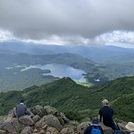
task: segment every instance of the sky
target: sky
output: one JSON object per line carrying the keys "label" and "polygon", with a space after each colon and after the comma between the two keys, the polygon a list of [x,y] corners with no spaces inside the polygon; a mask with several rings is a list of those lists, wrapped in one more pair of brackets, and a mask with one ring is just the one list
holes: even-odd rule
{"label": "sky", "polygon": [[79,45],[112,45],[125,47],[134,48],[134,0],[0,0],[0,42],[11,40],[18,40],[26,42],[31,42],[45,44],[70,45],[68,44]]}

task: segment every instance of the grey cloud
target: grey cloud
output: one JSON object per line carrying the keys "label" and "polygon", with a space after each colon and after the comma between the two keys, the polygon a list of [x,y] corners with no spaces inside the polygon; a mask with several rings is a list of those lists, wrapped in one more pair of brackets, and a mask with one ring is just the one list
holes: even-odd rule
{"label": "grey cloud", "polygon": [[134,10],[133,6],[134,4],[134,0],[65,0],[67,1],[59,0],[0,0],[0,28],[8,30],[12,32],[17,37],[27,39],[41,39],[49,37],[53,35],[62,36],[78,35],[84,38],[93,38],[98,35],[103,33],[108,32],[115,30],[127,30],[134,31]]}

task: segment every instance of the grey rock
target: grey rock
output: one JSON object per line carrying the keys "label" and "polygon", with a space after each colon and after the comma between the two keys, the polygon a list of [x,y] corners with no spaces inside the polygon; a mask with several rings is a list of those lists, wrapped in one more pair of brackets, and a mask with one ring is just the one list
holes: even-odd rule
{"label": "grey rock", "polygon": [[34,122],[35,123],[40,120],[40,116],[39,115],[35,115],[32,119]]}
{"label": "grey rock", "polygon": [[47,130],[46,134],[59,134],[59,132],[56,128],[52,127],[48,127]]}
{"label": "grey rock", "polygon": [[64,121],[64,123],[68,123],[69,121],[69,120],[65,115],[64,113],[60,112],[60,115],[61,117]]}
{"label": "grey rock", "polygon": [[12,121],[7,121],[3,122],[3,123],[1,128],[6,131],[8,132],[15,133],[16,133],[16,130],[12,123]]}
{"label": "grey rock", "polygon": [[26,115],[19,118],[19,120],[20,122],[26,125],[30,125],[30,126],[34,125],[34,121],[32,120],[30,116]]}
{"label": "grey rock", "polygon": [[54,114],[58,112],[56,108],[49,106],[45,106],[44,109],[46,114],[49,114],[56,115]]}
{"label": "grey rock", "polygon": [[32,134],[33,130],[30,126],[28,126],[24,128],[20,134]]}
{"label": "grey rock", "polygon": [[41,118],[44,114],[44,108],[42,106],[38,105],[34,106],[32,109],[32,113],[36,115],[39,115]]}
{"label": "grey rock", "polygon": [[67,128],[63,128],[61,131],[61,134],[74,134],[74,132],[73,128],[69,127],[71,128],[68,127]]}
{"label": "grey rock", "polygon": [[62,127],[62,126],[59,121],[58,118],[52,115],[47,115],[43,117],[44,122],[48,125],[54,127],[61,129]]}
{"label": "grey rock", "polygon": [[0,130],[0,134],[6,134],[8,133],[4,130]]}
{"label": "grey rock", "polygon": [[89,122],[84,122],[80,124],[79,124],[77,129],[78,133],[79,134],[83,134],[85,129],[89,126]]}

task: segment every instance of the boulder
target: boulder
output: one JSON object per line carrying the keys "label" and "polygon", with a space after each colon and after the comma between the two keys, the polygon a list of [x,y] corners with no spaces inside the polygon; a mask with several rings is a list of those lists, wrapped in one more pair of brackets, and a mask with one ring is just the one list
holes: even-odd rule
{"label": "boulder", "polygon": [[26,115],[19,118],[19,120],[20,122],[26,125],[30,125],[30,126],[34,125],[34,121],[32,120],[30,116]]}
{"label": "boulder", "polygon": [[21,130],[26,126],[20,122],[19,122],[18,118],[13,118],[12,120],[12,124],[16,130],[17,132]]}
{"label": "boulder", "polygon": [[83,134],[85,129],[89,126],[90,123],[88,122],[84,122],[80,124],[79,124],[77,129],[78,133],[79,134]]}
{"label": "boulder", "polygon": [[8,133],[4,130],[0,130],[0,134],[6,134]]}
{"label": "boulder", "polygon": [[60,116],[64,121],[64,123],[68,123],[69,121],[69,120],[65,115],[64,113],[60,112]]}
{"label": "boulder", "polygon": [[49,106],[44,106],[45,113],[48,115],[49,114],[56,115],[54,114],[58,112],[56,108]]}
{"label": "boulder", "polygon": [[44,118],[43,116],[40,120],[35,123],[35,127],[38,128],[40,128],[44,126],[45,125],[47,125],[44,120]]}
{"label": "boulder", "polygon": [[74,132],[73,128],[69,127],[71,128],[68,127],[67,128],[63,128],[61,131],[61,134],[74,134]]}
{"label": "boulder", "polygon": [[44,114],[44,108],[42,106],[38,105],[34,106],[31,110],[34,115],[39,115],[41,118]]}
{"label": "boulder", "polygon": [[59,134],[59,132],[56,128],[52,127],[48,127],[47,130],[46,134]]}
{"label": "boulder", "polygon": [[124,125],[121,123],[117,123],[118,127],[122,130],[127,130],[125,126],[126,125]]}
{"label": "boulder", "polygon": [[32,134],[33,130],[30,126],[25,127],[23,130],[22,130],[20,134]]}
{"label": "boulder", "polygon": [[3,123],[1,127],[2,129],[8,132],[12,133],[16,133],[16,129],[15,128],[12,124],[12,121],[7,121],[3,122]]}
{"label": "boulder", "polygon": [[34,122],[35,123],[40,120],[40,116],[39,115],[35,115],[32,119]]}
{"label": "boulder", "polygon": [[62,128],[62,124],[61,126],[60,122],[57,117],[56,117],[52,115],[47,115],[43,117],[44,122],[48,125],[54,127],[61,129]]}
{"label": "boulder", "polygon": [[45,134],[45,132],[42,128],[39,132],[39,134]]}
{"label": "boulder", "polygon": [[14,119],[4,121],[1,127],[2,129],[7,131],[8,132],[15,133],[21,130],[25,127],[24,124],[20,123],[17,118],[12,118]]}
{"label": "boulder", "polygon": [[104,132],[104,134],[113,134],[114,131],[113,131],[111,127],[109,127],[105,126],[102,122],[99,124],[101,126]]}
{"label": "boulder", "polygon": [[9,119],[9,120],[15,117],[16,117],[16,108],[14,108],[8,112],[8,116],[7,119]]}

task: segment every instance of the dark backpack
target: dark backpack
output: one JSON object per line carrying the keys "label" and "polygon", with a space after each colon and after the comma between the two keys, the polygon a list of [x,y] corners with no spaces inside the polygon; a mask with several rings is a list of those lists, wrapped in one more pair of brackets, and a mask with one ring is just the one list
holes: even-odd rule
{"label": "dark backpack", "polygon": [[98,128],[100,127],[96,127],[92,126],[91,133],[92,134],[101,134],[101,130]]}

